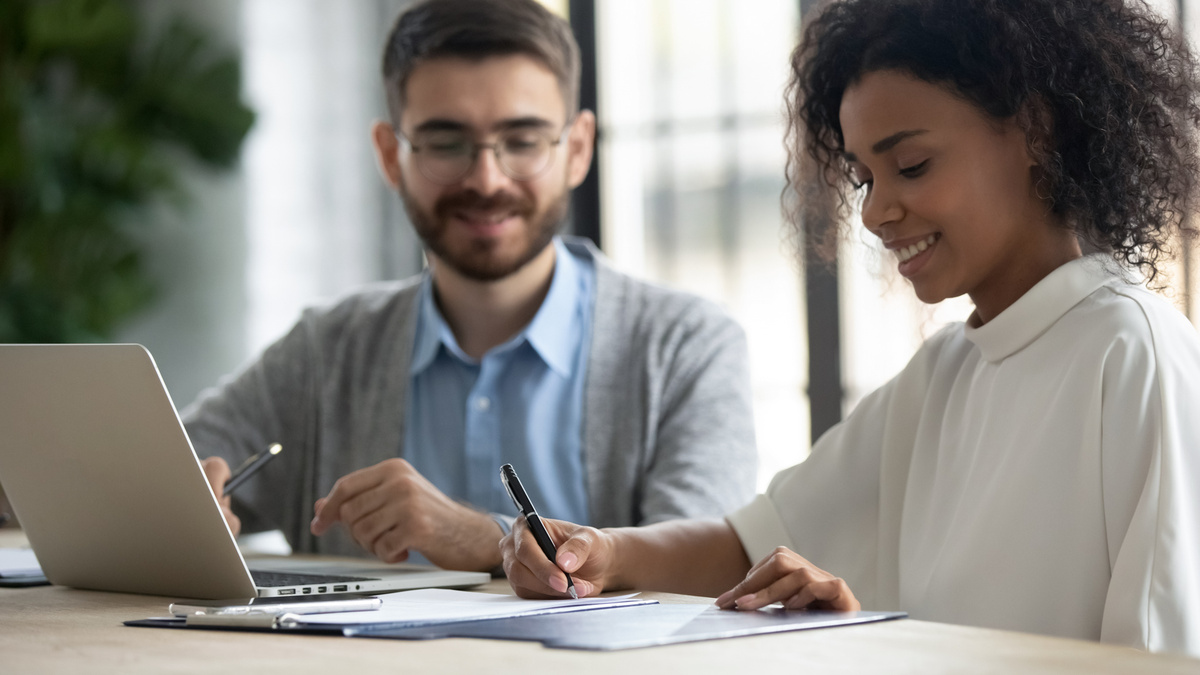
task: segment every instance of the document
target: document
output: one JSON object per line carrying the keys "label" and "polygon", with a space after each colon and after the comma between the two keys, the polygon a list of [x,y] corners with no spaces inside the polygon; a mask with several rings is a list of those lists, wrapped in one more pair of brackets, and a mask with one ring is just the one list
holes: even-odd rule
{"label": "document", "polygon": [[766,608],[755,611],[722,610],[712,605],[688,604],[653,604],[598,612],[580,612],[558,616],[532,616],[511,620],[489,620],[410,627],[357,628],[344,634],[359,637],[407,639],[478,638],[535,641],[549,648],[609,651],[800,630],[847,626],[905,618],[904,612],[843,612]]}
{"label": "document", "polygon": [[578,599],[526,600],[515,596],[446,589],[423,589],[379,595],[384,604],[379,609],[364,612],[329,614],[308,614],[295,619],[306,626],[347,626],[386,625],[391,627],[424,626],[448,623],[529,616],[554,613],[651,604],[655,601],[637,599],[636,594]]}
{"label": "document", "polygon": [[38,576],[43,575],[38,561],[32,549],[24,548],[0,548],[0,577],[15,577]]}
{"label": "document", "polygon": [[351,612],[301,614],[293,613],[252,613],[236,615],[199,615],[160,617],[124,622],[127,626],[178,628],[215,628],[333,633],[349,636],[379,630],[466,624],[479,621],[500,620],[591,610],[657,604],[656,601],[636,598],[637,594],[579,599],[539,600],[525,600],[514,596],[445,589],[423,589],[378,595],[383,604],[379,609]]}
{"label": "document", "polygon": [[0,587],[20,587],[44,585],[49,584],[41,569],[36,557],[31,549],[25,548],[0,548]]}

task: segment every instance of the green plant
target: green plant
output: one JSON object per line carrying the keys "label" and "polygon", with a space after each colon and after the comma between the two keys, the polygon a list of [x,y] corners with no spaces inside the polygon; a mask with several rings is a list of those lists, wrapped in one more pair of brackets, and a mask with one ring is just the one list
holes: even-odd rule
{"label": "green plant", "polygon": [[146,207],[157,202],[186,204],[177,174],[182,163],[193,160],[216,169],[232,165],[255,116],[240,100],[240,65],[235,55],[220,52],[200,30],[177,19],[160,30],[150,30],[134,2],[118,0],[1,0],[0,5],[0,342],[70,342],[104,340],[120,323],[150,303],[155,289],[144,269],[134,228],[147,226]]}

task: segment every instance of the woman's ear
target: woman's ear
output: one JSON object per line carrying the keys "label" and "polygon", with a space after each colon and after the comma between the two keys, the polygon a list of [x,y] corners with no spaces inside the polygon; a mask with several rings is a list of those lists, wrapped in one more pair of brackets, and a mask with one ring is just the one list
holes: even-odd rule
{"label": "woman's ear", "polygon": [[1053,150],[1053,118],[1044,100],[1037,96],[1031,96],[1022,104],[1015,119],[1019,127],[1025,134],[1027,151],[1031,168],[1043,165]]}
{"label": "woman's ear", "polygon": [[402,173],[399,158],[399,142],[394,129],[390,123],[380,120],[376,120],[371,127],[371,135],[377,161],[381,174],[385,181],[394,190],[399,191],[402,179]]}

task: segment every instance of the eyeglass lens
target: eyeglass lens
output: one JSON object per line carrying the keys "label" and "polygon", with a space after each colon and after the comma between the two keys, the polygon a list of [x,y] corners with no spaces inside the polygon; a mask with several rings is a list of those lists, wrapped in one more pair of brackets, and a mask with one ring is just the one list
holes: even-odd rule
{"label": "eyeglass lens", "polygon": [[416,134],[412,141],[418,168],[429,180],[448,183],[455,182],[468,174],[474,165],[480,149],[491,148],[501,169],[510,177],[517,180],[526,180],[536,177],[549,165],[555,141],[539,130],[527,129],[514,129],[505,132],[499,136],[494,144],[477,144],[467,133],[456,131],[435,131]]}

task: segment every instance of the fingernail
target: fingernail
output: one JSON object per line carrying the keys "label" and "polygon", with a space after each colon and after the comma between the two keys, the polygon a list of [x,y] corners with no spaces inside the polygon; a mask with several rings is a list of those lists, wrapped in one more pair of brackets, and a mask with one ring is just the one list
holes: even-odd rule
{"label": "fingernail", "polygon": [[555,576],[550,579],[549,584],[553,590],[561,593],[565,593],[568,587],[565,578]]}
{"label": "fingernail", "polygon": [[559,566],[565,571],[574,571],[578,564],[577,556],[573,553],[567,552],[558,557]]}

